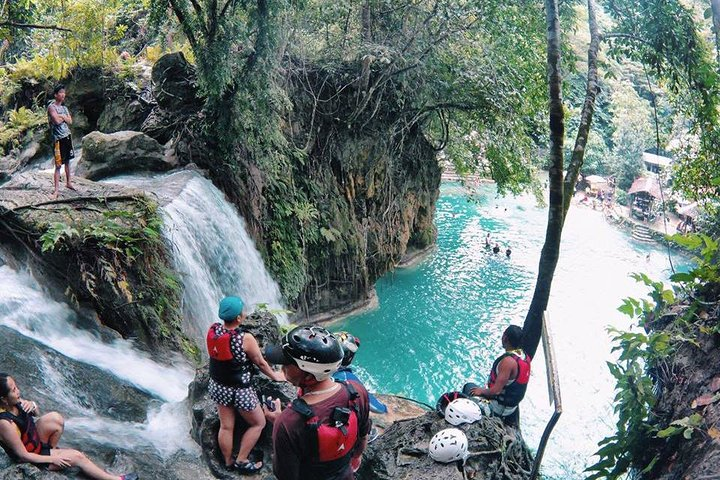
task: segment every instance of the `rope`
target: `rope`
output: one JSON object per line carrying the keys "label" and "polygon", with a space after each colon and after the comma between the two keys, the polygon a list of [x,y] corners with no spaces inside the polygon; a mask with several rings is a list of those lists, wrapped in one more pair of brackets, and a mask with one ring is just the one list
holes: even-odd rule
{"label": "rope", "polygon": [[423,406],[427,408],[431,411],[435,411],[435,407],[428,404],[424,402],[420,401],[407,397],[399,395],[391,394],[387,394],[386,396],[400,399],[409,401]]}

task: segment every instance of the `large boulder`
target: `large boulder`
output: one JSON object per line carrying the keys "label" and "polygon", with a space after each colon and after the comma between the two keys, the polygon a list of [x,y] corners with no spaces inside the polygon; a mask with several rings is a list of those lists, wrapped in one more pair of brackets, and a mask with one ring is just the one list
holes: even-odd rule
{"label": "large boulder", "polygon": [[169,263],[169,254],[160,236],[161,220],[154,202],[140,191],[112,184],[102,184],[81,178],[74,178],[75,191],[61,187],[59,198],[51,198],[53,180],[51,172],[30,172],[16,175],[0,188],[0,242],[18,246],[29,251],[32,265],[57,283],[76,305],[89,308],[97,314],[97,321],[118,332],[125,338],[132,337],[158,354],[163,352],[162,346],[192,355],[192,344],[182,331],[181,292]]}
{"label": "large boulder", "polygon": [[[228,479],[242,478],[237,474],[229,472],[224,468],[224,462],[217,443],[217,434],[220,426],[216,405],[207,395],[209,379],[208,367],[206,366],[197,371],[196,377],[189,387],[189,400],[192,411],[192,437],[202,449],[202,455],[210,470],[217,478]],[[266,312],[257,312],[247,317],[243,327],[253,334],[261,348],[270,343],[278,343],[280,339],[278,324],[274,316]],[[290,384],[274,382],[261,374],[253,376],[254,387],[259,396],[267,396],[280,399],[284,406],[296,396],[296,391]],[[262,458],[266,466],[259,474],[251,478],[266,478],[270,471],[272,448],[271,439],[272,425],[268,423],[255,449],[255,458]],[[238,452],[240,435],[246,427],[239,415],[235,428],[234,453]]]}
{"label": "large boulder", "polygon": [[151,76],[154,88],[154,95],[158,105],[162,108],[176,111],[181,110],[189,104],[197,102],[197,80],[194,68],[185,58],[182,52],[174,52],[160,57],[153,67]]}
{"label": "large boulder", "polygon": [[190,65],[180,51],[162,56],[154,65],[151,74],[154,98],[157,103],[142,124],[141,130],[164,144],[182,131],[179,140],[181,144],[193,143],[191,138],[186,138],[188,133],[193,131],[192,123],[203,106],[203,101],[198,94],[197,78],[194,67]]}
{"label": "large boulder", "polygon": [[478,474],[475,478],[486,480],[517,480],[529,478],[532,465],[532,457],[518,430],[506,426],[496,417],[483,417],[479,422],[458,426],[468,437],[470,455],[464,465],[458,464],[444,464],[433,461],[428,454],[429,443],[434,434],[452,426],[434,412],[429,412],[424,415],[413,419],[397,422],[391,426],[374,442],[369,445],[364,455],[361,467],[357,478],[361,480],[440,480],[463,479]]}
{"label": "large boulder", "polygon": [[34,162],[40,159],[41,157],[50,155],[52,148],[48,129],[41,127],[26,135],[21,147],[11,150],[6,156],[0,156],[0,184],[10,179],[12,175],[21,171]]}
{"label": "large boulder", "polygon": [[95,131],[85,136],[82,143],[83,147],[82,159],[78,164],[76,175],[95,180],[123,173],[138,171],[167,171],[177,166],[177,161],[172,152],[168,151],[154,139],[141,132],[131,131],[124,131],[108,134]]}
{"label": "large boulder", "polygon": [[107,133],[111,133],[126,130],[139,130],[151,110],[151,105],[142,100],[142,96],[135,99],[120,98],[108,103],[98,119],[98,130]]}

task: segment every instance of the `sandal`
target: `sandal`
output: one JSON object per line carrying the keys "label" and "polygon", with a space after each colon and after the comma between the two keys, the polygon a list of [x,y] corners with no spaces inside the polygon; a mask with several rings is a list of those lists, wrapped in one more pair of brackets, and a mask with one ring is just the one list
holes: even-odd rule
{"label": "sandal", "polygon": [[261,464],[258,466],[254,463],[250,461],[240,463],[236,462],[233,465],[233,470],[243,475],[251,475],[259,472],[263,468],[264,464],[263,462],[257,462]]}

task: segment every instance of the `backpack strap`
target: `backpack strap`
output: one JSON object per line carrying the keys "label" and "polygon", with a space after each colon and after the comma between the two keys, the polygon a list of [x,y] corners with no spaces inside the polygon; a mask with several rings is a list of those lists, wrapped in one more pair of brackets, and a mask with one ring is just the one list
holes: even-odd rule
{"label": "backpack strap", "polygon": [[297,398],[291,403],[291,408],[303,417],[307,421],[316,416],[312,408],[308,405],[306,401],[301,398]]}

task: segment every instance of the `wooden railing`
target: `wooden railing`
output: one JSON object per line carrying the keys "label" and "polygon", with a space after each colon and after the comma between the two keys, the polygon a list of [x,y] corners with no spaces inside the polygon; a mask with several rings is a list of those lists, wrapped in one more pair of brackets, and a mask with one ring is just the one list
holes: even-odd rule
{"label": "wooden railing", "polygon": [[547,320],[547,311],[543,316],[542,341],[545,358],[548,386],[548,391],[550,404],[554,406],[554,412],[544,430],[538,448],[534,461],[530,479],[534,480],[538,479],[539,471],[546,446],[550,436],[562,412],[562,405],[556,359]]}

